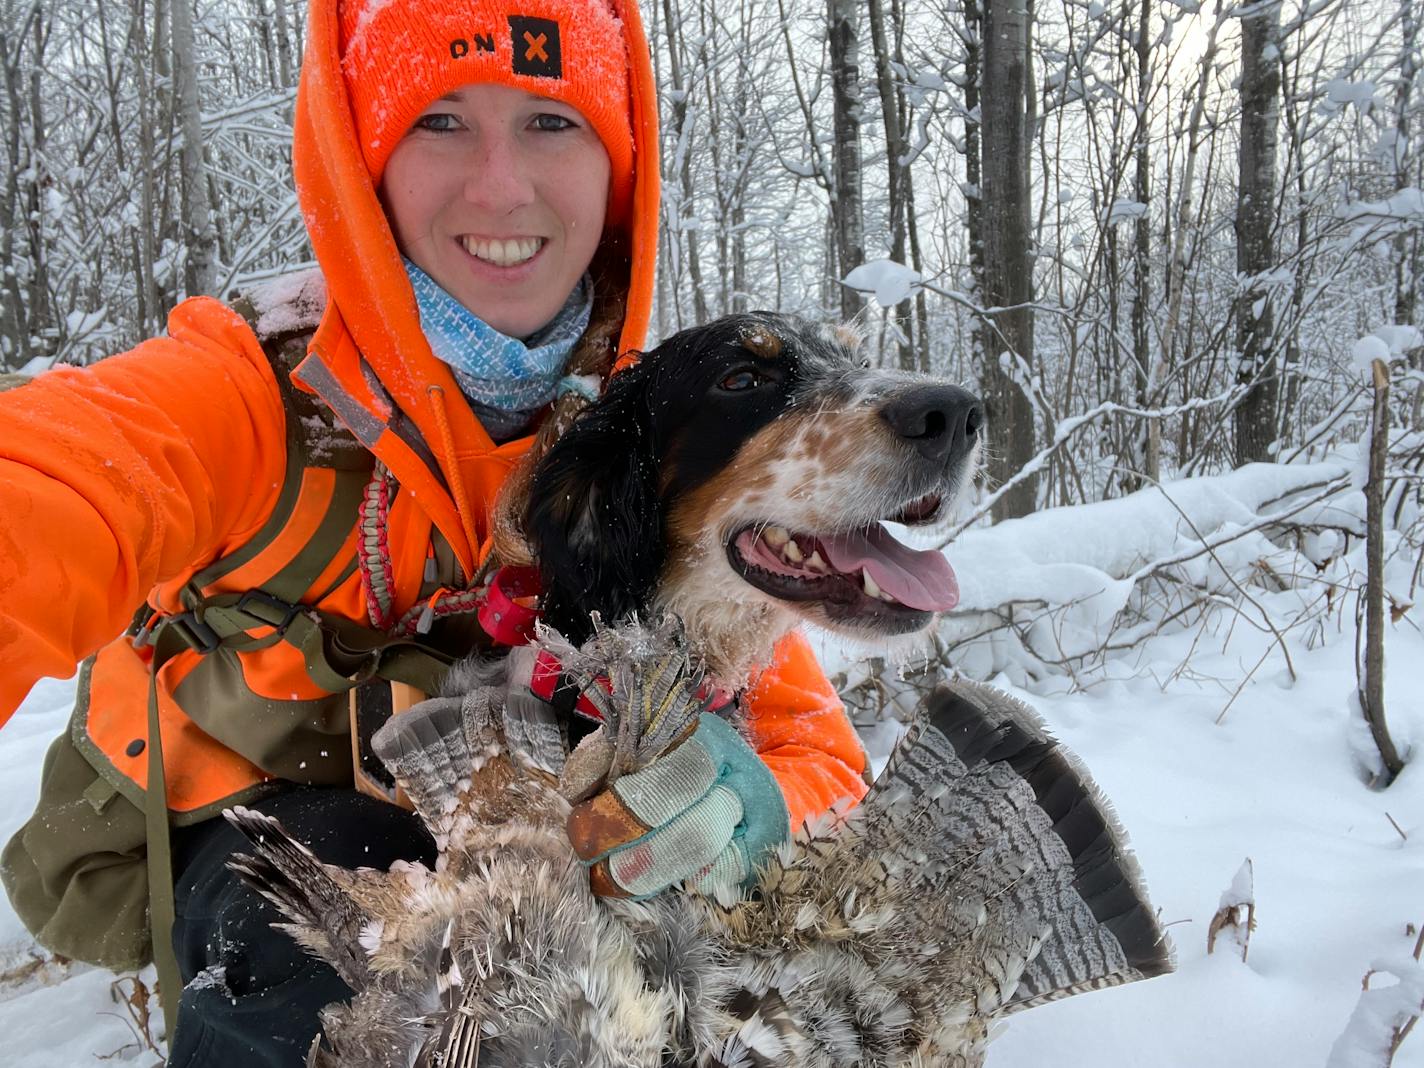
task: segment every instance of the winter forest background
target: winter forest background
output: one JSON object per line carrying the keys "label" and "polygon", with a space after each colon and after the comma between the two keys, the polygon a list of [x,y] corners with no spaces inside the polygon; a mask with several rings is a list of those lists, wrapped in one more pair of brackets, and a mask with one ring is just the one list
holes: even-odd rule
{"label": "winter forest background", "polygon": [[[917,684],[945,665],[1020,692],[1080,754],[1118,805],[1180,952],[1180,974],[1135,988],[1075,999],[1016,1018],[989,1058],[993,1066],[1099,1061],[1155,1065],[1424,1066],[1424,1037],[1406,1041],[1423,1004],[1424,788],[1409,758],[1424,738],[1424,643],[1414,607],[1424,575],[1424,336],[1417,327],[1424,274],[1424,5],[1398,0],[644,0],[662,95],[664,200],[654,337],[726,312],[760,306],[863,321],[879,362],[941,374],[980,390],[991,408],[990,462],[979,498],[947,548],[964,593],[925,657],[904,666],[823,649],[873,747],[883,749]],[[289,126],[303,41],[300,0],[1,0],[0,370],[36,375],[56,363],[85,364],[161,332],[166,314],[187,293],[230,294],[311,259],[290,180]],[[119,1008],[93,1008],[103,982],[36,954],[10,917],[0,927],[0,1013],[25,1065],[142,1057],[148,1044]],[[0,739],[5,829],[27,815],[44,739],[62,726],[67,690],[45,682]],[[93,1029],[62,1025],[75,1054],[56,1061],[54,1019],[103,1016]]]}

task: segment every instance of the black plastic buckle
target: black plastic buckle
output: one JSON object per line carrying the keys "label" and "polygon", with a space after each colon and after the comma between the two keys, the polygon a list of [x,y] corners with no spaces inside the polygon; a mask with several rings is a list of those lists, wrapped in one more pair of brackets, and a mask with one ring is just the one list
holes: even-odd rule
{"label": "black plastic buckle", "polygon": [[[273,627],[278,635],[283,634],[293,620],[303,609],[302,605],[288,603],[261,590],[255,589],[242,594],[235,606],[236,610],[249,615]],[[271,612],[252,610],[254,604]]]}
{"label": "black plastic buckle", "polygon": [[203,655],[207,655],[220,647],[221,639],[215,631],[192,611],[168,617],[165,624],[166,628],[175,628],[181,639],[193,650]]}

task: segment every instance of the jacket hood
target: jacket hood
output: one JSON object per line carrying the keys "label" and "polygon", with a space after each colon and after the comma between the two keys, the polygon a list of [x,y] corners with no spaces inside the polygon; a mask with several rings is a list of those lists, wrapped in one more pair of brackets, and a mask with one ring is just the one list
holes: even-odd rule
{"label": "jacket hood", "polygon": [[[295,374],[299,384],[321,395],[348,427],[416,497],[451,544],[467,573],[472,575],[482,547],[470,544],[449,489],[459,464],[466,485],[483,500],[491,500],[511,463],[528,448],[528,438],[496,447],[462,398],[449,368],[432,354],[420,325],[414,294],[362,153],[340,63],[339,0],[312,0],[294,121],[293,162],[297,193],[312,247],[327,284],[329,302],[307,358]],[[642,347],[652,303],[659,200],[657,113],[654,78],[636,0],[609,0],[623,27],[629,60],[631,126],[634,150],[634,178],[631,211],[610,223],[604,241],[626,264],[626,313],[619,341],[620,354]]]}

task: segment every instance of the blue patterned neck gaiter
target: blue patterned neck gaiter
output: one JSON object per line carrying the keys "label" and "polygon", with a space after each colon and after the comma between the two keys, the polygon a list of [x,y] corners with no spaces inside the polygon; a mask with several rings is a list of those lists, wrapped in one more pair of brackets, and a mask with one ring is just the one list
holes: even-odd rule
{"label": "blue patterned neck gaiter", "polygon": [[403,260],[416,297],[421,326],[435,356],[451,368],[460,387],[490,436],[500,441],[514,436],[526,427],[536,413],[555,398],[567,358],[589,323],[593,298],[591,277],[584,276],[551,322],[524,341],[500,333],[473,314],[409,259]]}

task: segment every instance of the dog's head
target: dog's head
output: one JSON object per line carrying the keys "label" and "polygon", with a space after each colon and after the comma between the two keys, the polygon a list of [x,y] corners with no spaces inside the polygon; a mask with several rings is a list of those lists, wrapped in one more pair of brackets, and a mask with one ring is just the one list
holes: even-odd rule
{"label": "dog's head", "polygon": [[689,636],[721,675],[734,674],[767,657],[771,643],[801,618],[858,639],[875,639],[918,631],[958,600],[954,576],[940,552],[911,550],[893,539],[881,521],[925,528],[945,521],[970,483],[979,461],[983,408],[975,397],[952,385],[919,375],[868,368],[854,332],[783,315],[757,313],[727,317],[677,334],[612,380],[605,395],[553,447],[534,472],[524,526],[543,572],[546,620],[577,641],[589,633],[591,611],[610,621],[632,612],[670,610],[684,619]]}

